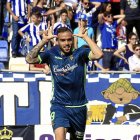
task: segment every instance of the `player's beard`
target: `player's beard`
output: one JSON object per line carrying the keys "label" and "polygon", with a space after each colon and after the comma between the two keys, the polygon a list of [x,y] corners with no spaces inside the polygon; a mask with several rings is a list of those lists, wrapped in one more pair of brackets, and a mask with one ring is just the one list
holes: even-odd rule
{"label": "player's beard", "polygon": [[73,43],[72,45],[68,45],[64,47],[61,47],[61,51],[66,55],[70,55],[72,53],[73,47]]}

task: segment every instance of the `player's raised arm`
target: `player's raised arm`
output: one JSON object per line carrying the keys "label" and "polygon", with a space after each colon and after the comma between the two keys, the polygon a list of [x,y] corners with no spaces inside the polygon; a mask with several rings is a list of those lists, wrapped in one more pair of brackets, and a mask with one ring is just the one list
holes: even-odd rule
{"label": "player's raised arm", "polygon": [[80,30],[78,34],[74,34],[74,36],[80,37],[84,39],[88,44],[91,50],[89,55],[89,59],[91,59],[92,60],[101,58],[103,56],[103,52],[101,50],[93,40],[89,37],[88,38],[87,31],[87,30],[82,28],[81,26],[80,29]]}

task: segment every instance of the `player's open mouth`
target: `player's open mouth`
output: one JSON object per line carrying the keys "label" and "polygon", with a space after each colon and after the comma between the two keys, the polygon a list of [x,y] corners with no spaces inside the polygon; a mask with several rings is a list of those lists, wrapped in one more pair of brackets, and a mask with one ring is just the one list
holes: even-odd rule
{"label": "player's open mouth", "polygon": [[70,51],[70,46],[66,46],[64,47],[65,51]]}

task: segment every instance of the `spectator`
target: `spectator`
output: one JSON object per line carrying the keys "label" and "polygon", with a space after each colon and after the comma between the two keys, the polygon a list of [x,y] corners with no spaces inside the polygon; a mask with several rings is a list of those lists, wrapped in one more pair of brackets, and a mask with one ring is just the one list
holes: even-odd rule
{"label": "spectator", "polygon": [[128,58],[129,66],[130,71],[140,72],[140,44],[136,44],[133,46],[133,50],[134,52],[133,56],[132,56]]}
{"label": "spectator", "polygon": [[[88,37],[90,37],[93,41],[94,33],[93,28],[92,28],[88,26],[87,25],[88,19],[86,14],[81,14],[79,18],[79,27],[78,27],[74,30],[74,34],[78,34],[81,27],[86,30]],[[79,37],[74,37],[74,45],[75,49],[82,47],[88,47],[88,45],[86,41]],[[88,71],[92,71],[94,69],[93,64],[92,60],[91,62],[90,60],[87,65]]]}
{"label": "spectator", "polygon": [[[40,15],[44,15],[44,13],[46,13],[48,9],[43,6],[46,4],[44,0],[37,0],[34,7],[32,9],[33,13],[34,11],[38,11],[42,14]],[[42,22],[47,23],[47,16],[43,16],[42,18]]]}
{"label": "spectator", "polygon": [[[120,3],[120,10],[121,8],[120,12],[121,14],[125,14],[126,15],[126,19],[125,17],[127,24],[126,29],[126,33],[127,35],[134,30],[133,29],[134,26],[138,35],[139,40],[140,38],[140,1],[138,0],[121,0]],[[128,42],[128,37],[127,40]]]}
{"label": "spectator", "polygon": [[2,39],[2,33],[4,22],[4,16],[5,8],[6,0],[0,0],[0,39]]}
{"label": "spectator", "polygon": [[65,3],[64,4],[63,0],[54,0],[54,1],[53,5],[49,11],[49,13],[54,13],[55,10],[55,22],[59,22],[60,20],[60,13],[62,9],[67,9],[67,7]]}
{"label": "spectator", "polygon": [[117,28],[116,32],[117,31],[118,44],[118,48],[120,48],[125,45],[126,45],[126,25],[127,25],[125,20],[124,21],[123,19]]}
{"label": "spectator", "polygon": [[[104,15],[103,20],[100,21],[101,38],[102,46],[103,54],[104,52],[103,59],[103,67],[106,69],[113,70],[117,70],[117,64],[118,60],[116,56],[113,55],[113,54],[118,48],[117,40],[116,35],[116,29],[119,23],[123,20],[125,16],[124,15],[120,15],[112,16],[113,15],[109,12],[105,12]],[[117,18],[117,20],[113,21],[113,18]]]}
{"label": "spectator", "polygon": [[[112,6],[111,8],[111,3],[107,2],[103,3],[102,3],[101,7],[100,12],[98,15],[98,21],[99,23],[104,20],[103,18],[104,12],[111,12]],[[100,30],[98,25],[97,34],[97,40],[96,38],[97,42],[97,44],[100,48],[101,46],[101,35]]]}
{"label": "spectator", "polygon": [[[42,16],[40,12],[38,11],[33,11],[31,15],[31,19],[32,23],[30,23],[20,29],[18,32],[21,36],[26,42],[29,42],[28,51],[28,52],[36,45],[41,41],[42,37],[42,35],[46,33],[47,26],[46,23],[41,22],[42,20]],[[47,64],[37,64],[39,65],[30,64],[29,66],[31,71],[42,71],[47,74],[49,73],[49,68]],[[43,52],[45,48],[45,47],[44,45],[44,48],[40,51]]]}
{"label": "spectator", "polygon": [[97,9],[100,5],[100,2],[92,2],[92,3],[88,0],[82,0],[82,3],[80,2],[77,8],[76,14],[79,14],[75,17],[80,18],[77,16],[80,16],[80,14],[86,14],[86,15],[88,19],[88,26],[92,27],[93,25],[93,14]]}
{"label": "spectator", "polygon": [[28,20],[30,16],[30,0],[26,1],[28,2],[26,4],[25,0],[7,0],[7,9],[12,16],[12,28],[13,32],[11,45],[12,49],[12,57],[17,57],[19,55],[18,52],[20,40],[20,37],[18,33],[19,28],[22,28],[20,27],[26,25]]}
{"label": "spectator", "polygon": [[[74,30],[74,34],[78,34],[79,31],[81,27],[86,30],[88,37],[92,39],[93,41],[94,33],[93,28],[92,28],[88,26],[87,25],[87,20],[88,20],[86,15],[85,14],[81,14],[79,18],[79,27],[78,27]],[[82,47],[89,47],[87,43],[88,42],[85,42],[82,38],[78,37],[74,37],[74,45],[75,49]],[[95,69],[94,65],[99,68],[103,71],[107,71],[108,69],[107,70],[102,67],[97,61],[89,61],[87,65],[87,71],[91,71],[95,70]]]}
{"label": "spectator", "polygon": [[33,7],[32,11],[40,11],[41,15],[42,13],[43,19],[42,17],[43,20],[42,21],[46,23],[46,22],[50,21],[53,25],[55,21],[55,19],[54,14],[59,11],[60,11],[65,8],[65,4],[63,2],[60,6],[60,7],[54,9],[50,8],[46,8],[45,6],[46,2],[43,0],[37,0],[34,7]]}
{"label": "spectator", "polygon": [[[98,15],[98,24],[101,23],[99,22],[105,20],[103,18],[104,12],[111,12],[112,8],[111,3],[107,2],[103,2],[101,5],[99,14]],[[98,25],[97,29],[96,38],[97,44],[101,49],[102,45],[101,38],[100,26]],[[104,70],[104,68],[102,66],[102,58],[98,61],[97,61],[94,63],[97,68],[97,70],[101,70],[104,71],[108,70],[108,68]]]}
{"label": "spectator", "polygon": [[111,12],[112,8],[111,3],[107,2],[103,3],[102,3],[101,7],[100,12],[98,15],[98,19],[99,21],[103,19],[103,16],[104,12]]}
{"label": "spectator", "polygon": [[119,62],[122,62],[120,63],[120,67],[123,67],[123,70],[129,70],[128,62],[128,58],[133,55],[134,51],[133,53],[133,44],[134,46],[137,42],[137,35],[134,33],[130,33],[128,37],[129,39],[129,43],[126,45],[122,47],[114,52],[114,55],[120,58],[121,59],[123,60]]}
{"label": "spectator", "polygon": [[[62,9],[64,10],[61,10],[60,15],[60,21],[56,22],[53,27],[53,34],[56,35],[57,35],[57,32],[60,27],[66,27],[70,29],[71,30],[72,30],[69,22],[67,24],[68,18],[68,13],[66,9]],[[54,40],[52,40],[54,46],[57,45],[58,42],[57,41],[55,37]]]}
{"label": "spectator", "polygon": [[[36,45],[41,41],[43,33],[45,33],[45,31],[47,28],[47,27],[46,23],[40,22],[42,21],[42,17],[40,12],[38,11],[34,11],[33,13],[32,11],[31,19],[32,23],[30,23],[20,29],[18,32],[22,38],[24,38],[28,43],[29,41],[29,51]],[[24,34],[26,33],[29,35]]]}
{"label": "spectator", "polygon": [[[86,15],[85,14],[81,14],[79,18],[79,24],[80,26],[75,29],[74,30],[74,34],[77,34],[79,32],[80,28],[81,27],[82,27],[87,30],[87,33],[89,37],[93,40],[94,34],[93,28],[87,26],[88,19]],[[75,37],[74,38],[74,45],[75,49],[80,48],[82,46],[86,45],[87,46],[88,45],[87,42],[86,42],[81,38],[77,37],[79,38]]]}
{"label": "spectator", "polygon": [[33,8],[32,9],[33,13],[34,11],[38,11],[42,14],[43,14],[48,10],[43,6],[45,5],[45,1],[43,0],[37,0],[36,3],[35,3]]}
{"label": "spectator", "polygon": [[56,36],[57,34],[57,30],[61,27],[66,27],[70,29],[71,29],[71,26],[69,22],[67,22],[68,20],[68,13],[66,9],[62,9],[64,10],[61,10],[60,15],[60,21],[56,22],[53,27],[53,32]]}

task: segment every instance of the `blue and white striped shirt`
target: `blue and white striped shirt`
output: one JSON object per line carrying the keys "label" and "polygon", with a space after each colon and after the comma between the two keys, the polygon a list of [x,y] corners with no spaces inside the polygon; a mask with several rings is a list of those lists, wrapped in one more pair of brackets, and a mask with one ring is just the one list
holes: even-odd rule
{"label": "blue and white striped shirt", "polygon": [[61,27],[66,27],[70,29],[71,30],[72,30],[70,25],[66,24],[63,24],[60,20],[60,22],[55,23],[53,29],[54,36],[55,35],[57,35],[57,30]]}
{"label": "blue and white striped shirt", "polygon": [[27,12],[27,4],[30,4],[30,0],[7,0],[7,2],[11,3],[11,7],[13,12],[16,16],[25,16]]}
{"label": "blue and white striped shirt", "polygon": [[30,23],[20,29],[23,33],[26,33],[27,32],[31,40],[29,44],[31,45],[29,46],[34,46],[40,42],[42,38],[40,34],[39,35],[39,31],[43,31],[47,29],[47,25],[46,24],[41,22],[38,26],[33,23]]}

